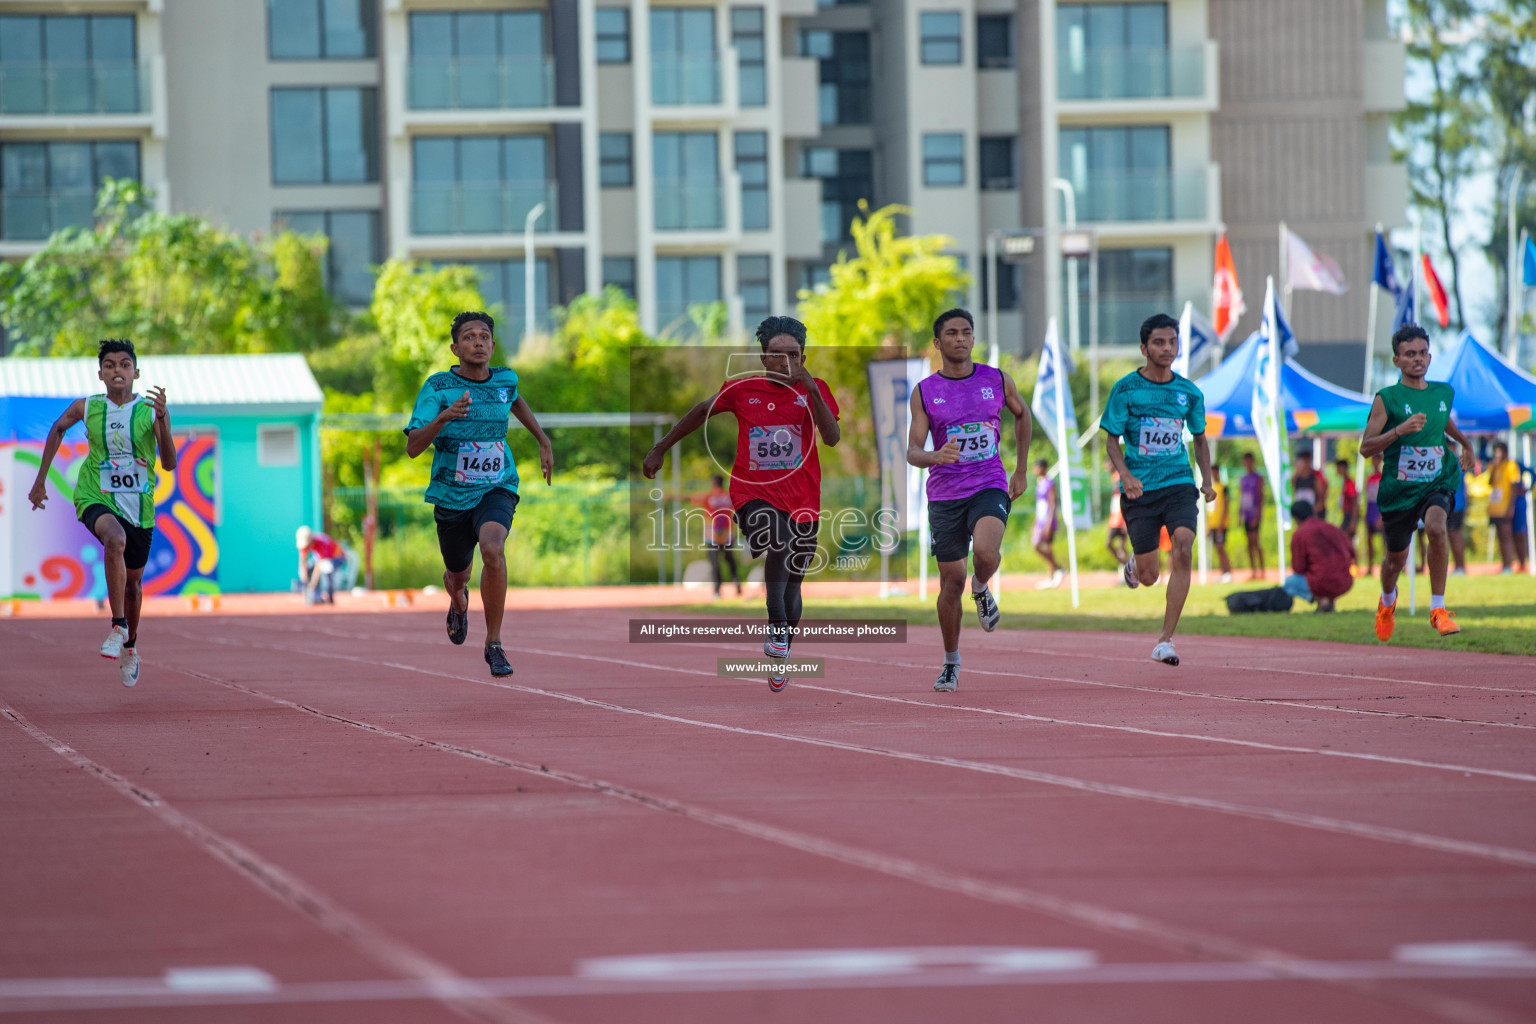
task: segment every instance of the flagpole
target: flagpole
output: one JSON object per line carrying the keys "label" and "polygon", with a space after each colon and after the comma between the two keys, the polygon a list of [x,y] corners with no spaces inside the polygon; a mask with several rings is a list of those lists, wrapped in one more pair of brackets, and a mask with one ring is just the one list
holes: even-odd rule
{"label": "flagpole", "polygon": [[[1528,571],[1531,576],[1536,577],[1536,496],[1527,491],[1526,496],[1528,560],[1527,558]],[[1524,451],[1524,462],[1527,467],[1533,466],[1533,438],[1531,432],[1526,432],[1521,440]]]}
{"label": "flagpole", "polygon": [[1362,392],[1368,396],[1373,395],[1373,379],[1374,343],[1377,326],[1379,289],[1374,269],[1376,260],[1377,244],[1376,239],[1381,237],[1383,226],[1379,222],[1376,226],[1376,234],[1372,244],[1372,261],[1373,271],[1370,284],[1368,288],[1369,293],[1368,308],[1368,325],[1365,343],[1365,360]]}
{"label": "flagpole", "polygon": [[1280,582],[1284,583],[1286,576],[1286,517],[1289,511],[1284,505],[1286,490],[1283,475],[1283,450],[1286,442],[1281,440],[1280,435],[1284,430],[1285,412],[1280,390],[1279,362],[1282,348],[1279,336],[1279,325],[1275,310],[1278,300],[1272,287],[1267,289],[1267,300],[1269,307],[1266,311],[1270,325],[1270,336],[1266,343],[1271,347],[1268,369],[1270,392],[1275,409],[1276,427],[1269,445],[1274,452],[1274,466],[1282,472],[1278,487],[1273,488],[1276,492],[1275,506],[1277,529],[1277,564]]}
{"label": "flagpole", "polygon": [[[1070,585],[1072,606],[1077,609],[1080,605],[1077,555],[1075,539],[1075,512],[1072,477],[1068,452],[1069,439],[1067,435],[1065,415],[1065,397],[1063,393],[1065,372],[1059,332],[1048,329],[1048,337],[1055,338],[1056,350],[1053,356],[1053,365],[1058,456],[1058,485],[1065,479],[1066,485],[1065,517],[1067,527]],[[1058,486],[1058,505],[1062,504],[1061,499],[1061,488]]]}
{"label": "flagpole", "polygon": [[1515,359],[1515,351],[1518,337],[1516,315],[1517,297],[1521,279],[1516,272],[1517,256],[1523,256],[1523,252],[1516,249],[1517,205],[1523,171],[1517,167],[1513,173],[1507,195],[1508,238],[1507,291],[1507,313],[1508,321],[1505,344],[1505,355],[1512,363]]}

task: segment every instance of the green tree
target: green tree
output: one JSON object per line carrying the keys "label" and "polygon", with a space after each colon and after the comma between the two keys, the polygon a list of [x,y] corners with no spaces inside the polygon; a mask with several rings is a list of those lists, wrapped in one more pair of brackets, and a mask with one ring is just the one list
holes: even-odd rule
{"label": "green tree", "polygon": [[[465,266],[436,266],[416,261],[389,259],[379,270],[370,311],[382,340],[375,368],[374,387],[380,411],[410,410],[426,376],[454,365],[449,333],[453,318],[462,311],[485,309],[475,270]],[[498,353],[504,362],[506,348],[498,346]]]}
{"label": "green tree", "polygon": [[1520,256],[1512,269],[1508,264],[1508,183],[1516,172],[1521,173],[1523,185],[1517,203],[1516,224],[1528,226],[1536,233],[1536,0],[1502,0],[1489,4],[1484,31],[1483,54],[1478,64],[1492,118],[1492,141],[1495,148],[1494,163],[1498,185],[1486,251],[1501,279],[1496,320],[1501,338],[1507,329],[1507,304],[1502,300],[1507,293],[1508,273],[1521,273]]}
{"label": "green tree", "polygon": [[153,195],[134,181],[109,181],[102,187],[93,227],[62,229],[22,265],[0,264],[0,321],[17,341],[16,351],[36,355],[79,355],[92,353],[100,337],[127,337],[150,353],[228,353],[314,350],[333,342],[339,312],[324,288],[322,268],[326,240],[283,233],[255,241],[224,230],[195,215],[158,213],[151,208]]}

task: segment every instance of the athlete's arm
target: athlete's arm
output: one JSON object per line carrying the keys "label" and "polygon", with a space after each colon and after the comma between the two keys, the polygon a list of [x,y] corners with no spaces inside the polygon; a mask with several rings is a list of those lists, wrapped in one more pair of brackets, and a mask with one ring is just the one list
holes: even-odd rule
{"label": "athlete's arm", "polygon": [[1140,498],[1143,492],[1141,481],[1130,472],[1124,460],[1119,435],[1106,434],[1106,453],[1113,469],[1119,473],[1124,497],[1133,500]]}
{"label": "athlete's arm", "polygon": [[78,399],[70,404],[50,428],[36,478],[28,496],[34,510],[44,508],[48,495],[46,489],[46,479],[53,460],[67,430],[84,419],[85,399]]}
{"label": "athlete's arm", "polygon": [[173,471],[177,465],[177,457],[171,432],[164,387],[151,389],[148,393],[155,411],[154,430],[162,468],[167,471]]}
{"label": "athlete's arm", "polygon": [[1008,490],[1010,501],[1015,500],[1028,490],[1028,454],[1031,441],[1033,418],[1010,376],[1003,372],[1005,404],[1015,420],[1016,463],[1014,472],[1010,476]]}
{"label": "athlete's arm", "polygon": [[[1445,435],[1460,446],[1459,455],[1459,463],[1464,472],[1474,472],[1476,468],[1476,459],[1469,441],[1453,421],[1448,420],[1445,427]],[[1513,494],[1518,497],[1520,485],[1517,480]]]}
{"label": "athlete's arm", "polygon": [[1360,446],[1361,457],[1369,458],[1383,452],[1403,436],[1413,433],[1422,428],[1428,420],[1423,413],[1416,413],[1389,431],[1384,431],[1387,415],[1383,401],[1379,395],[1374,398]]}
{"label": "athlete's arm", "polygon": [[930,468],[934,466],[955,463],[959,458],[959,444],[954,440],[949,440],[937,450],[932,451],[926,450],[925,444],[930,428],[930,422],[922,403],[920,390],[914,387],[909,400],[911,418],[906,458],[909,464],[918,468]]}
{"label": "athlete's arm", "polygon": [[511,410],[518,420],[538,440],[541,471],[548,484],[552,484],[553,454],[551,442],[538,423],[534,415],[521,394],[519,394],[512,405]]}
{"label": "athlete's arm", "polygon": [[451,405],[445,408],[432,420],[420,427],[408,432],[406,454],[413,459],[429,448],[437,435],[449,421],[467,418],[471,400],[471,395],[467,391]]}
{"label": "athlete's arm", "polygon": [[647,454],[642,462],[642,472],[646,479],[654,479],[662,466],[667,452],[684,437],[700,428],[712,414],[725,411],[716,407],[719,393],[697,404],[685,414]]}
{"label": "athlete's arm", "polygon": [[1201,474],[1201,490],[1205,501],[1209,503],[1216,501],[1216,493],[1212,483],[1212,472],[1210,452],[1205,432],[1193,435],[1193,440],[1196,462]]}

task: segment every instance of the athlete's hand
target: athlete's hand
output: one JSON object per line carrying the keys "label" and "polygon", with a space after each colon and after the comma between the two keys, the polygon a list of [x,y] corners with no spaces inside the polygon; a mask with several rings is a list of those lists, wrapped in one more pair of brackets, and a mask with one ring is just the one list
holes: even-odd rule
{"label": "athlete's hand", "polygon": [[466,391],[463,395],[451,405],[446,408],[438,415],[444,422],[467,418],[472,399],[470,393]]}
{"label": "athlete's hand", "polygon": [[1201,489],[1204,499],[1207,504],[1213,504],[1217,499],[1217,495],[1213,486],[1208,482],[1204,482]]}
{"label": "athlete's hand", "polygon": [[664,462],[665,452],[658,447],[653,447],[644,458],[642,466],[642,473],[646,479],[655,479]]}
{"label": "athlete's hand", "polygon": [[43,509],[49,497],[46,490],[46,479],[38,479],[34,484],[30,491],[28,496],[33,510]]}
{"label": "athlete's hand", "polygon": [[1029,484],[1029,472],[1024,469],[1018,469],[1010,476],[1008,486],[1008,494],[1011,501],[1015,501],[1027,491]]}
{"label": "athlete's hand", "polygon": [[541,470],[547,484],[552,485],[553,457],[552,447],[547,438],[539,441],[539,459]]}
{"label": "athlete's hand", "polygon": [[167,415],[167,408],[165,391],[163,387],[149,389],[147,393],[152,402],[156,421],[163,421]]}
{"label": "athlete's hand", "polygon": [[1427,424],[1427,416],[1423,413],[1415,413],[1402,422],[1394,431],[1399,437],[1414,433],[1422,429]]}
{"label": "athlete's hand", "polygon": [[952,439],[948,441],[941,447],[933,452],[931,465],[935,466],[955,463],[959,461],[960,453],[958,442]]}
{"label": "athlete's hand", "polygon": [[792,383],[798,383],[803,385],[810,391],[818,390],[814,379],[803,360],[794,366],[790,373],[790,379]]}
{"label": "athlete's hand", "polygon": [[[1126,473],[1121,479],[1123,496],[1132,500],[1139,499],[1143,493],[1143,486],[1141,481],[1133,475]],[[1215,500],[1213,494],[1211,500]]]}
{"label": "athlete's hand", "polygon": [[1474,473],[1478,472],[1478,468],[1476,456],[1469,446],[1464,445],[1460,448],[1459,457],[1459,463],[1463,471],[1469,473]]}

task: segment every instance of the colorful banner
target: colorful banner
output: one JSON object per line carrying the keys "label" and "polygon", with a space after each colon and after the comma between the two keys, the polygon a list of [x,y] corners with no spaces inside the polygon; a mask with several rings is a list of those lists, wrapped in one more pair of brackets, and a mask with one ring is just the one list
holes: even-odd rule
{"label": "colorful banner", "polygon": [[[106,587],[101,545],[78,521],[72,499],[76,481],[89,449],[85,441],[63,441],[49,474],[47,508],[33,511],[27,497],[39,467],[44,444],[37,442],[0,442],[0,594],[13,598],[52,600],[81,598],[106,599]],[[155,492],[156,526],[143,584],[145,595],[218,593],[217,489],[218,445],[216,434],[176,435],[177,470],[159,471]]]}

